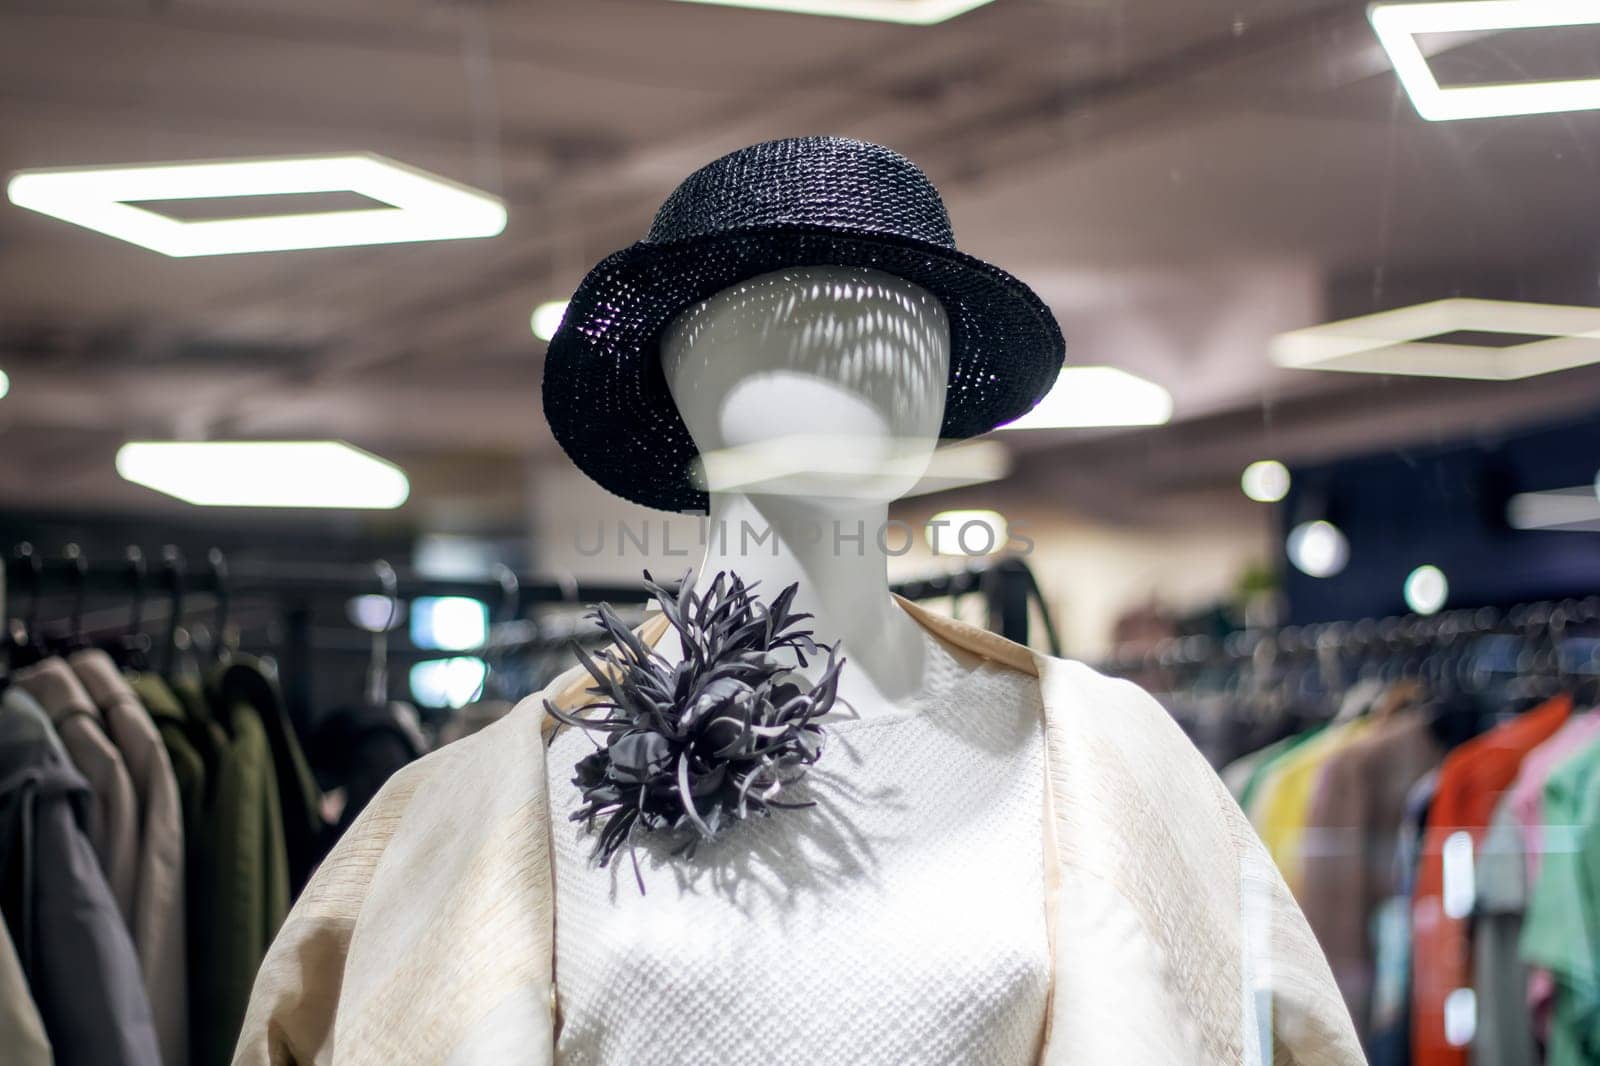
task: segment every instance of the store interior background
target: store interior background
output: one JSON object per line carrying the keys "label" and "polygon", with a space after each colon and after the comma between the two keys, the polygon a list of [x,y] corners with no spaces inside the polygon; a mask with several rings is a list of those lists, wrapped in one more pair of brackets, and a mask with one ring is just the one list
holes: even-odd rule
{"label": "store interior background", "polygon": [[[1163,426],[997,432],[1012,472],[997,482],[903,501],[895,514],[912,524],[945,509],[985,508],[1028,523],[1033,566],[1069,655],[1099,662],[1114,651],[1117,618],[1140,607],[1191,617],[1254,595],[1256,621],[1310,622],[1403,613],[1406,574],[1430,563],[1448,575],[1452,608],[1600,592],[1595,532],[1510,530],[1504,516],[1511,496],[1593,484],[1600,366],[1503,382],[1287,369],[1271,362],[1271,339],[1288,330],[1451,297],[1594,305],[1600,272],[1595,111],[1430,123],[1409,102],[1359,2],[1311,0],[998,0],[938,25],[916,26],[660,0],[515,3],[234,2],[52,2],[8,4],[0,39],[0,169],[365,151],[379,153],[503,198],[510,221],[497,238],[175,259],[6,204],[0,212],[0,367],[11,379],[0,413],[0,539],[54,559],[70,542],[92,559],[179,544],[194,570],[214,545],[236,566],[261,561],[512,567],[526,574],[618,582],[687,565],[661,552],[580,552],[575,529],[661,521],[594,488],[558,451],[539,409],[542,344],[529,330],[534,307],[568,296],[590,264],[641,236],[661,198],[688,172],[721,153],[771,137],[827,132],[887,143],[921,164],[944,194],[962,248],[1018,274],[1048,301],[1067,336],[1069,364],[1119,367],[1168,390],[1173,413]],[[342,439],[401,466],[411,481],[405,506],[382,512],[200,508],[119,479],[114,456],[127,440]],[[1571,29],[1428,39],[1441,79],[1478,82],[1593,74],[1596,34]],[[1289,528],[1318,517],[1339,523],[1350,541],[1350,565],[1333,578],[1307,578],[1285,560]],[[1295,476],[1286,502],[1258,504],[1240,492],[1241,471],[1257,459],[1282,460]],[[900,578],[966,565],[917,545],[893,564]]]}
{"label": "store interior background", "polygon": [[[1099,392],[1105,376],[1065,378],[1081,420],[1113,424],[999,430],[980,442],[994,477],[898,502],[892,516],[913,531],[947,512],[993,512],[1030,541],[1024,557],[1052,626],[1032,607],[1030,640],[1154,687],[1205,673],[1216,765],[1242,761],[1251,728],[1322,725],[1344,703],[1338,684],[1314,691],[1316,723],[1300,722],[1302,682],[1333,666],[1375,667],[1385,682],[1473,665],[1460,646],[1437,655],[1431,637],[1499,626],[1509,650],[1486,673],[1492,715],[1600,673],[1600,95],[1592,110],[1434,121],[1422,116],[1375,32],[1365,0],[992,0],[930,25],[757,9],[784,3],[911,12],[945,0],[15,0],[0,9],[0,171],[374,152],[503,202],[508,221],[498,236],[389,245],[173,257],[0,201],[0,551],[6,560],[0,615],[10,636],[109,642],[142,667],[200,674],[225,646],[267,658],[330,807],[312,808],[341,830],[359,807],[341,762],[345,735],[322,727],[413,700],[427,733],[400,765],[465,717],[452,707],[491,695],[502,704],[538,687],[570,662],[582,601],[597,590],[637,608],[640,572],[675,578],[695,561],[698,524],[611,498],[571,465],[552,438],[541,408],[537,309],[565,299],[603,256],[640,239],[664,197],[691,171],[725,153],[772,137],[843,134],[891,146],[924,168],[947,202],[959,247],[1020,277],[1050,305],[1066,338],[1068,367],[1118,370],[1137,379],[1129,395]],[[344,441],[399,467],[410,481],[405,503],[389,510],[196,506],[123,479],[117,455],[130,441]],[[1600,25],[1426,34],[1416,40],[1438,82],[1447,88],[1600,78]],[[1403,351],[1372,356],[1358,373],[1281,366],[1285,334],[1445,300],[1479,315],[1423,331],[1458,347],[1421,375]],[[1527,324],[1495,334],[1508,301],[1560,319],[1572,367],[1528,376]],[[350,210],[354,193],[166,204],[174,218]],[[1001,557],[936,554],[919,533],[890,564],[897,582],[996,566]],[[1466,998],[1414,1029],[1458,1051],[1474,1039],[1477,1008]],[[1245,473],[1273,461],[1289,480],[1270,493]],[[982,595],[949,608],[972,622],[986,619]],[[1466,364],[1499,361],[1505,380],[1473,378]],[[1386,879],[1393,841],[1347,849],[1380,857]],[[1337,662],[1344,638],[1365,634],[1363,649]],[[473,594],[429,610],[418,595]],[[1263,685],[1235,706],[1242,674]]]}

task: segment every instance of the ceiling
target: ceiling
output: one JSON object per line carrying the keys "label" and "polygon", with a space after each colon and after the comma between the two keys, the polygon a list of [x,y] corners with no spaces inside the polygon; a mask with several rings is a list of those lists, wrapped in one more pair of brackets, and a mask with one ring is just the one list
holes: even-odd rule
{"label": "ceiling", "polygon": [[[1054,307],[1076,362],[1115,364],[1165,384],[1175,395],[1178,425],[1139,434],[1011,433],[1025,480],[1133,520],[1138,504],[1228,482],[1265,448],[1290,459],[1408,443],[1600,406],[1600,374],[1581,370],[1512,385],[1386,379],[1273,369],[1265,351],[1271,334],[1340,316],[1452,295],[1596,303],[1600,113],[1431,124],[1415,116],[1365,21],[1365,0],[1000,0],[940,26],[910,27],[653,0],[395,3],[376,0],[37,0],[13,0],[0,15],[0,169],[368,150],[501,195],[510,221],[498,239],[175,260],[0,203],[0,364],[14,384],[0,408],[0,508],[162,511],[180,506],[115,478],[113,452],[129,437],[341,437],[402,463],[413,476],[413,499],[395,520],[425,528],[502,527],[523,520],[547,470],[563,462],[539,411],[540,345],[527,330],[533,305],[569,294],[590,264],[639,237],[676,181],[717,154],[770,137],[829,132],[884,142],[918,161],[944,193],[961,247],[1021,275]],[[1456,79],[1595,75],[1600,49],[1574,35],[1429,42]],[[1116,492],[1102,491],[1094,472],[1116,471]]]}

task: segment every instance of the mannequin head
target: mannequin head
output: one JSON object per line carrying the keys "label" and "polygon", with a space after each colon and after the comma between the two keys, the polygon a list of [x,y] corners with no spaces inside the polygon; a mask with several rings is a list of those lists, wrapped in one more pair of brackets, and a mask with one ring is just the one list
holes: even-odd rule
{"label": "mannequin head", "polygon": [[944,413],[949,369],[949,326],[944,309],[928,291],[895,276],[863,267],[793,267],[740,282],[685,310],[666,329],[661,348],[666,383],[701,454],[706,485],[713,492],[887,501],[906,493],[923,474],[936,447]]}

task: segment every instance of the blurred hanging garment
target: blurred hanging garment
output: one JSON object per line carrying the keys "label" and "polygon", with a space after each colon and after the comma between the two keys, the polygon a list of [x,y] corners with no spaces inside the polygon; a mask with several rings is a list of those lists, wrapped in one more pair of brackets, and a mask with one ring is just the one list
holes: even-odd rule
{"label": "blurred hanging garment", "polygon": [[63,756],[37,719],[10,711],[0,709],[0,907],[49,1040],[55,1066],[161,1066],[156,1036],[134,945],[82,825],[92,802],[88,784]]}
{"label": "blurred hanging garment", "polygon": [[1411,904],[1415,889],[1427,816],[1437,789],[1438,769],[1425,773],[1407,791],[1393,864],[1393,895],[1381,903],[1374,920],[1374,977],[1371,1002],[1368,1048],[1370,1066],[1405,1066],[1410,1063],[1410,1022],[1412,965]]}
{"label": "blurred hanging garment", "polygon": [[342,835],[392,775],[427,751],[414,708],[405,703],[389,702],[376,705],[364,704],[341,708],[326,716],[317,728],[309,744],[319,773],[328,787],[342,790],[343,802],[337,821],[336,832]]}
{"label": "blurred hanging garment", "polygon": [[1521,952],[1527,963],[1546,969],[1554,980],[1553,1011],[1550,1018],[1546,1063],[1550,1066],[1586,1066],[1600,1060],[1600,742],[1593,742],[1555,768],[1545,785],[1543,811],[1546,822],[1543,862],[1531,895],[1522,933]]}
{"label": "blurred hanging garment", "polygon": [[1239,803],[1253,824],[1258,824],[1263,814],[1261,798],[1263,788],[1272,777],[1273,772],[1280,762],[1301,747],[1314,741],[1326,729],[1326,724],[1319,724],[1299,733],[1291,735],[1269,745],[1254,758],[1248,757],[1248,775],[1241,769],[1234,769],[1235,778],[1244,778],[1238,793]]}
{"label": "blurred hanging garment", "polygon": [[1524,757],[1563,726],[1571,709],[1571,698],[1561,695],[1456,748],[1445,758],[1427,824],[1415,895],[1412,902],[1413,928],[1412,1046],[1414,1066],[1466,1066],[1475,1017],[1468,919],[1474,902],[1473,857],[1480,848],[1496,804],[1514,781]]}
{"label": "blurred hanging garment", "polygon": [[1473,979],[1477,1017],[1471,1045],[1473,1063],[1483,1066],[1535,1066],[1539,1061],[1528,1002],[1530,973],[1519,956],[1519,943],[1528,893],[1523,829],[1513,814],[1508,794],[1496,807],[1476,862],[1474,882],[1476,893],[1471,940]]}
{"label": "blurred hanging garment", "polygon": [[64,659],[50,658],[17,672],[14,681],[32,695],[46,711],[74,767],[83,775],[92,791],[86,829],[123,919],[132,928],[138,884],[138,800],[132,781],[120,752],[107,734],[104,720],[97,706]]}
{"label": "blurred hanging garment", "polygon": [[185,939],[184,835],[178,788],[170,759],[154,722],[107,653],[97,648],[75,653],[67,660],[102,713],[108,734],[122,756],[138,802],[137,876],[131,930],[140,960],[165,1063],[169,1066],[182,1066],[187,1060],[187,965]]}
{"label": "blurred hanging garment", "polygon": [[307,758],[290,722],[278,687],[256,658],[237,656],[212,680],[213,702],[237,715],[240,707],[253,710],[264,731],[270,750],[282,824],[291,899],[297,896],[330,846],[329,829],[321,814],[322,796]]}
{"label": "blurred hanging garment", "polygon": [[195,1066],[220,1066],[227,1063],[242,1022],[254,974],[287,913],[290,899],[288,867],[276,774],[267,732],[256,709],[245,701],[213,703],[198,681],[178,683],[178,695],[201,721],[216,750],[214,780],[208,780],[203,863],[199,875],[207,901],[203,917],[205,942],[202,998],[190,1008],[200,1016],[192,1031],[192,1055]]}
{"label": "blurred hanging garment", "polygon": [[1355,742],[1373,726],[1373,720],[1359,719],[1327,726],[1313,738],[1287,751],[1266,768],[1255,795],[1252,818],[1269,852],[1292,890],[1298,893],[1304,884],[1303,846],[1313,790],[1320,772],[1328,760]]}
{"label": "blurred hanging garment", "polygon": [[6,685],[0,692],[0,713],[31,719],[32,728],[64,759],[70,763],[70,759],[46,712],[33,697],[18,685]]}
{"label": "blurred hanging garment", "polygon": [[51,1045],[5,921],[0,921],[0,1049],[4,1049],[7,1063],[16,1066],[54,1066]]}
{"label": "blurred hanging garment", "polygon": [[1326,954],[1359,1029],[1368,1031],[1375,953],[1373,923],[1381,903],[1392,895],[1393,867],[1409,790],[1416,781],[1439,763],[1445,753],[1433,736],[1424,712],[1410,709],[1375,723],[1368,733],[1328,756],[1314,785],[1305,828],[1299,901]]}
{"label": "blurred hanging garment", "polygon": [[[1546,786],[1557,768],[1600,738],[1600,714],[1591,711],[1573,715],[1555,735],[1532,751],[1524,761],[1508,795],[1509,815],[1515,822],[1524,845],[1525,883],[1529,892],[1538,881],[1546,848],[1545,827],[1550,821],[1543,804]],[[1530,971],[1525,996],[1528,1008],[1532,1012],[1534,1031],[1542,1041],[1547,1037],[1551,1008],[1555,993],[1554,981],[1549,971],[1537,966]]]}
{"label": "blurred hanging garment", "polygon": [[216,715],[197,680],[180,681],[176,690],[159,677],[141,674],[130,681],[161,730],[173,762],[185,811],[189,957],[190,1060],[193,1066],[220,1066],[229,1060],[256,969],[289,907],[288,862],[270,743],[257,711],[246,702],[235,703]]}
{"label": "blurred hanging garment", "polygon": [[200,723],[194,722],[163,679],[153,673],[131,673],[125,679],[137,695],[160,735],[172,768],[182,815],[184,854],[184,914],[186,945],[186,1001],[190,1012],[187,1038],[193,1052],[194,1034],[203,1022],[194,1012],[202,994],[197,985],[209,970],[203,957],[212,928],[202,920],[207,911],[202,895],[207,887],[202,864],[207,861],[208,813],[207,791],[208,769],[217,759],[216,746]]}

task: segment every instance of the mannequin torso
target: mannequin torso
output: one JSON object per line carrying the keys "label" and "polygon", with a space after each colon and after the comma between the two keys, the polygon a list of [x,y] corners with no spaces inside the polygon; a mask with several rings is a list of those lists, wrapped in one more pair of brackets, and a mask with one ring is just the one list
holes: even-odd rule
{"label": "mannequin torso", "polygon": [[[598,1066],[627,1061],[864,1062],[889,1054],[908,1066],[975,1062],[1022,1066],[1037,1058],[1051,963],[1044,907],[1044,733],[1037,679],[942,644],[895,603],[887,587],[887,504],[917,482],[936,447],[948,375],[948,326],[938,301],[899,278],[860,269],[806,268],[765,275],[730,288],[680,315],[663,340],[663,367],[671,392],[702,455],[711,504],[700,584],[729,569],[770,597],[791,583],[819,641],[840,641],[846,660],[821,759],[784,797],[814,807],[740,824],[685,859],[672,856],[678,840],[651,837],[604,869],[589,859],[592,835],[566,824],[552,833],[556,889],[556,982],[562,1018],[556,1049],[557,1066]],[[557,813],[577,809],[579,793],[563,771],[590,750],[591,739],[568,730],[550,744],[550,806]],[[654,646],[668,660],[682,655],[675,629]],[[636,892],[631,862],[639,862],[647,892]]]}

